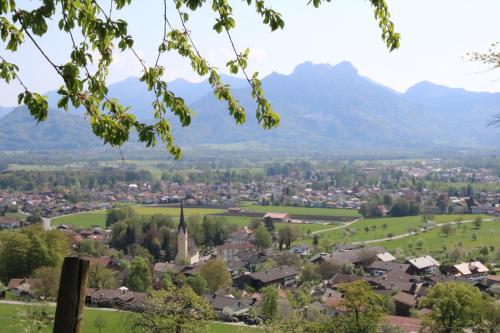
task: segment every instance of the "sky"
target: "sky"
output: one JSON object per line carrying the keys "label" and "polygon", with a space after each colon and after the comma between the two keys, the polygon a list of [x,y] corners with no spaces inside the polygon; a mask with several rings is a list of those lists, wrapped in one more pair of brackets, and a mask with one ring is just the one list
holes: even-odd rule
{"label": "sky", "polygon": [[[291,73],[295,66],[306,61],[335,64],[345,60],[349,61],[358,69],[360,74],[400,92],[421,81],[428,81],[452,87],[459,87],[474,91],[500,92],[500,70],[492,70],[487,66],[469,61],[467,53],[477,51],[486,51],[493,42],[500,41],[499,22],[500,0],[387,0],[397,30],[401,35],[401,48],[390,53],[380,38],[380,32],[368,0],[335,0],[316,9],[307,5],[308,0],[267,0],[268,5],[282,13],[285,21],[285,29],[271,33],[251,7],[246,6],[246,1],[232,0],[237,25],[232,34],[237,48],[241,50],[250,47],[249,71],[258,71],[262,78],[274,71],[285,74]],[[129,22],[129,31],[135,40],[135,47],[148,65],[153,65],[162,35],[162,0],[135,0],[131,6],[113,14],[115,18],[123,18]],[[0,55],[20,66],[20,76],[30,90],[43,93],[58,88],[63,82],[28,40],[16,53],[7,52],[0,41]],[[215,33],[212,29],[215,16],[208,6],[191,14],[188,27],[197,46],[210,63],[225,72],[225,63],[235,57],[231,52],[230,44],[225,35]],[[62,64],[68,61],[71,48],[69,37],[59,31],[55,21],[49,25],[49,33],[39,40],[42,47],[56,62]],[[109,83],[117,82],[132,76],[141,76],[141,68],[129,50],[123,53],[116,50],[114,57],[115,61],[110,71]],[[203,80],[191,71],[188,61],[173,54],[162,56],[160,63],[165,66],[167,79],[172,80],[180,77],[193,81]],[[8,85],[0,81],[0,106],[15,106],[20,88],[16,83]],[[181,27],[175,12],[170,5],[168,15],[174,26]],[[18,6],[25,4],[33,7],[33,1],[18,0]]]}

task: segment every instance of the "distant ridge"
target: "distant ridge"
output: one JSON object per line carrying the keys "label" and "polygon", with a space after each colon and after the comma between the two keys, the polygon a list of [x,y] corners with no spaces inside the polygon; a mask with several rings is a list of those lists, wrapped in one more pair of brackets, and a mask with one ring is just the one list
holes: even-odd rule
{"label": "distant ridge", "polygon": [[13,110],[13,107],[1,107],[0,105],[0,119],[4,117],[6,115]]}
{"label": "distant ridge", "polygon": [[[499,147],[500,129],[486,126],[496,113],[500,113],[500,93],[474,92],[437,85],[429,82],[421,82],[410,88],[404,93],[400,93],[360,75],[355,67],[349,62],[342,62],[334,66],[327,64],[315,64],[307,62],[297,66],[290,75],[273,73],[262,80],[266,95],[276,111],[280,113],[281,121],[279,128],[267,131],[261,130],[255,118],[255,106],[249,95],[249,89],[245,80],[224,76],[224,81],[232,84],[235,96],[246,108],[248,115],[246,125],[236,126],[234,120],[230,118],[225,104],[214,97],[207,81],[195,83],[180,79],[169,82],[169,88],[188,102],[195,112],[191,126],[181,129],[175,119],[171,117],[177,142],[186,145],[247,143],[282,148],[317,150],[344,148],[390,149],[394,148],[423,149],[439,147],[472,148]],[[22,117],[16,113],[16,120],[20,125],[14,127],[10,114],[0,121],[0,149],[27,149],[40,146],[47,148],[60,146],[62,142],[31,142],[30,137],[36,138],[40,131],[47,130],[42,126],[34,126],[35,122],[24,112]],[[151,93],[134,77],[109,86],[110,96],[118,98],[142,120],[151,119]],[[100,144],[93,136],[86,121],[73,114],[50,112],[49,123],[54,113],[57,121],[51,124],[51,132],[64,142],[72,142],[77,135],[81,146]],[[51,106],[55,106],[56,96],[49,94]],[[28,137],[25,131],[31,131]]]}

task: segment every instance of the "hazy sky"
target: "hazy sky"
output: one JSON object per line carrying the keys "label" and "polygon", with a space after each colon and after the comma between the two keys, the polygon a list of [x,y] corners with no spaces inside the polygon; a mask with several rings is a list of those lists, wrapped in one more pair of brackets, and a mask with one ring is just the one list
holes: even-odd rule
{"label": "hazy sky", "polygon": [[[396,28],[402,36],[400,49],[389,53],[380,38],[380,33],[369,2],[364,0],[335,0],[331,3],[325,3],[319,10],[307,5],[308,0],[266,0],[277,10],[284,14],[285,30],[272,33],[261,23],[261,19],[241,1],[233,1],[237,24],[233,35],[238,49],[251,48],[249,69],[258,71],[263,76],[275,71],[289,74],[297,64],[307,61],[335,64],[344,60],[351,61],[361,74],[399,91],[404,91],[410,86],[420,81],[426,80],[445,85],[479,91],[500,91],[500,71],[491,71],[486,67],[467,60],[467,52],[487,50],[490,44],[500,40],[499,20],[500,14],[500,0],[389,0],[388,2]],[[149,65],[153,63],[162,32],[162,0],[135,0],[132,6],[113,15],[129,20],[129,30],[136,41],[136,47]],[[56,89],[62,82],[28,41],[17,53],[13,54],[0,47],[0,54],[21,67],[20,75],[31,90],[43,92]],[[211,30],[215,16],[208,7],[200,12],[192,13],[188,26],[196,43],[212,64],[222,69],[229,58],[234,58],[230,51],[230,45],[224,34],[218,35]],[[41,42],[49,55],[61,63],[66,60],[62,55],[68,54],[70,47],[68,36],[58,32],[54,22],[50,27],[51,31]],[[140,67],[129,51],[122,53],[116,52],[115,57],[116,63],[111,69],[110,82],[120,81],[130,76],[140,76]],[[201,80],[191,72],[187,61],[173,54],[161,58],[169,80],[180,77],[193,81]],[[0,105],[15,105],[19,88],[16,84],[7,85],[0,82]],[[179,26],[176,13],[170,9],[169,16],[175,26]],[[20,0],[19,4],[33,2]]]}

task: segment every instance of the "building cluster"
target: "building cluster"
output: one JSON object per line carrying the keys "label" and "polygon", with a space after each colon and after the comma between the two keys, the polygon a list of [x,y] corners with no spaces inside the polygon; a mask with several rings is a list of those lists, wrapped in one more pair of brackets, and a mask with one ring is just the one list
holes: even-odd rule
{"label": "building cluster", "polygon": [[[345,245],[332,246],[332,251],[314,254],[309,246],[301,244],[291,247],[289,252],[314,265],[330,267],[334,272],[330,278],[315,282],[309,291],[312,302],[300,309],[307,315],[335,316],[343,312],[340,284],[362,280],[371,285],[374,291],[391,299],[395,306],[394,313],[386,319],[392,324],[404,328],[404,332],[419,332],[420,320],[413,317],[415,313],[426,314],[430,309],[420,307],[420,302],[436,284],[449,281],[460,281],[477,287],[483,291],[495,294],[500,293],[500,279],[495,275],[489,275],[489,269],[479,261],[463,262],[450,265],[445,269],[440,269],[440,263],[429,255],[399,260],[384,248],[379,246]],[[258,324],[262,320],[252,314],[259,313],[263,303],[263,287],[274,286],[279,288],[279,309],[284,315],[293,308],[289,297],[301,289],[303,267],[296,267],[292,264],[275,264],[269,266],[270,259],[275,259],[284,253],[274,248],[262,250],[257,247],[255,234],[247,226],[232,233],[222,245],[216,246],[210,254],[202,256],[188,231],[181,204],[180,219],[177,231],[177,255],[173,262],[157,262],[151,265],[153,288],[160,288],[164,274],[183,275],[187,277],[198,275],[211,260],[223,260],[231,277],[231,285],[204,295],[220,319],[226,321],[242,321],[248,324]],[[147,297],[147,293],[130,291],[124,284],[125,276],[118,276],[119,289],[87,289],[86,301],[89,306],[112,307],[127,310],[140,310]],[[67,234],[74,242],[75,247],[83,237],[106,243],[111,235],[109,230],[95,228],[84,235],[78,234],[65,226],[59,226],[59,230]],[[10,280],[6,289],[18,296],[29,296],[39,280],[19,277]],[[123,274],[119,269],[119,260],[114,257],[105,256],[99,258],[87,257],[92,263],[116,271],[118,275]],[[120,260],[132,261],[133,256],[122,256]]]}

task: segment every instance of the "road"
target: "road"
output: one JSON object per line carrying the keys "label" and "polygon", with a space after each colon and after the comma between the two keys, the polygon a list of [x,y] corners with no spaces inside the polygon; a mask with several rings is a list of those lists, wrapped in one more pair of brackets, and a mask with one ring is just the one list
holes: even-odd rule
{"label": "road", "polygon": [[359,221],[361,219],[357,219],[339,226],[327,229],[311,232],[311,234],[316,234],[326,232],[343,228],[347,227]]}

